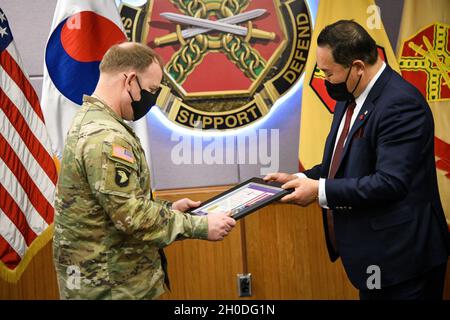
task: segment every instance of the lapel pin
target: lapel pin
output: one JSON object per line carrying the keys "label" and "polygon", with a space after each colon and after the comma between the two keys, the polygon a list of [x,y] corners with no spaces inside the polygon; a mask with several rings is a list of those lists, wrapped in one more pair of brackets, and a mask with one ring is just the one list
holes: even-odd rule
{"label": "lapel pin", "polygon": [[367,110],[362,114],[360,115],[359,119],[362,120],[363,120],[366,115],[367,115],[368,111]]}

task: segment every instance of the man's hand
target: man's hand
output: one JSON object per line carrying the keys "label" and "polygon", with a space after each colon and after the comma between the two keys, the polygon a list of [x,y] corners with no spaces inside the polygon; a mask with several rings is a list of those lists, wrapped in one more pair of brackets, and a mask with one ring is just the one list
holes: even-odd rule
{"label": "man's hand", "polygon": [[194,201],[190,199],[186,198],[184,198],[177,201],[172,204],[172,209],[184,212],[188,211],[189,209],[198,207],[201,203],[201,201]]}
{"label": "man's hand", "polygon": [[263,178],[266,181],[275,181],[281,183],[287,183],[287,182],[298,178],[296,175],[284,173],[270,173]]}
{"label": "man's hand", "polygon": [[215,213],[207,215],[208,221],[208,240],[214,241],[223,240],[228,234],[231,230],[236,224],[235,220],[229,216],[229,213]]}
{"label": "man's hand", "polygon": [[283,202],[287,202],[297,204],[302,206],[306,206],[310,204],[315,201],[318,197],[319,181],[307,178],[298,179],[292,180],[284,184],[282,188],[286,189],[290,189],[295,188],[295,190],[290,194],[285,196],[280,200]]}

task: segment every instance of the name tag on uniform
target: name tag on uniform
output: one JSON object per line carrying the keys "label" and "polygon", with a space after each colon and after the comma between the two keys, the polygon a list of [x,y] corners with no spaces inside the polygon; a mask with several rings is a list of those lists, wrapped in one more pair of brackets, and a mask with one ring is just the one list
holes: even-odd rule
{"label": "name tag on uniform", "polygon": [[130,163],[134,163],[135,161],[134,154],[129,150],[119,145],[113,144],[112,147],[112,154],[110,154],[114,157],[121,159]]}

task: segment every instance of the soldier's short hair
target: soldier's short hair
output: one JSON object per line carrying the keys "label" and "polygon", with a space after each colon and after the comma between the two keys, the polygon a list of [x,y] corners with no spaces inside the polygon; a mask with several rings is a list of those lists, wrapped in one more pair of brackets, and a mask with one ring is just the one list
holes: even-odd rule
{"label": "soldier's short hair", "polygon": [[154,62],[158,64],[163,69],[163,63],[162,59],[154,50],[143,44],[135,42],[128,42],[114,45],[107,50],[100,64],[100,72],[105,73],[125,72],[131,69],[137,72],[142,72],[150,65]]}

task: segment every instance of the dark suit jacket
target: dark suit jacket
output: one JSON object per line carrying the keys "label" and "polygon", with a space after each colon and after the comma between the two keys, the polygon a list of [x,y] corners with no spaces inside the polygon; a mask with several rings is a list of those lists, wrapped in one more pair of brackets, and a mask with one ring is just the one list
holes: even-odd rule
{"label": "dark suit jacket", "polygon": [[[334,212],[335,231],[339,255],[333,251],[328,238],[324,211],[325,232],[330,257],[334,262],[340,254],[345,269],[351,282],[359,289],[367,289],[368,267],[372,265],[379,265],[381,273],[381,286],[386,287],[409,279],[445,262],[450,250],[448,231],[438,191],[434,152],[434,122],[429,106],[418,90],[403,79],[387,65],[370,92],[350,131],[335,179],[327,179],[325,188],[328,205]],[[327,138],[322,163],[303,173],[312,179],[327,178],[339,124],[345,112],[346,103],[337,103],[330,132]]]}

